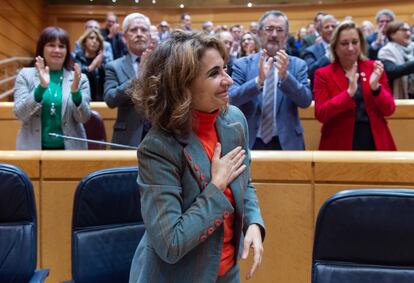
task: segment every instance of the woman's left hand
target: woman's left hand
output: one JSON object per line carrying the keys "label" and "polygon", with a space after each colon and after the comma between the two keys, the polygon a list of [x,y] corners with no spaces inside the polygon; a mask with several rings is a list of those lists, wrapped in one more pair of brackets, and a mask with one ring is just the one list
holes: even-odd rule
{"label": "woman's left hand", "polygon": [[81,69],[79,65],[80,64],[74,64],[74,77],[73,82],[71,88],[71,92],[73,93],[77,92],[79,88],[79,84],[81,79]]}
{"label": "woman's left hand", "polygon": [[253,224],[248,227],[244,240],[243,247],[242,259],[247,259],[249,252],[249,248],[253,248],[254,253],[253,264],[249,272],[245,275],[247,280],[251,279],[251,278],[261,262],[264,250],[263,248],[261,232],[259,227],[257,224]]}
{"label": "woman's left hand", "polygon": [[381,61],[375,61],[374,64],[374,69],[370,77],[369,83],[370,83],[371,90],[375,91],[376,90],[380,87],[379,80],[384,70],[384,67]]}

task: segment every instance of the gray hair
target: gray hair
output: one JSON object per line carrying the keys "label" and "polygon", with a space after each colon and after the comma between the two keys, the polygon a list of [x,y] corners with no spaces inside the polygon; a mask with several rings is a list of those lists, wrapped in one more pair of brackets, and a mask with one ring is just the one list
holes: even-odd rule
{"label": "gray hair", "polygon": [[268,11],[259,18],[258,24],[259,30],[262,30],[264,26],[264,23],[263,23],[265,19],[271,16],[276,17],[282,17],[285,21],[286,33],[288,33],[289,29],[288,17],[282,12],[278,10],[270,10],[272,11]]}
{"label": "gray hair", "polygon": [[338,21],[333,15],[329,14],[326,14],[328,15],[324,15],[321,19],[320,22],[321,24],[319,26],[319,30],[321,30],[324,23],[328,21],[333,21],[338,22]]}
{"label": "gray hair", "polygon": [[395,19],[395,14],[392,10],[388,9],[383,9],[379,11],[378,11],[376,15],[376,22],[378,22],[379,18],[382,16],[387,16],[391,18],[393,22]]}
{"label": "gray hair", "polygon": [[138,13],[134,13],[127,15],[124,19],[122,25],[123,32],[126,32],[131,21],[138,19],[142,20],[147,26],[148,30],[150,29],[151,23],[148,17],[142,14]]}

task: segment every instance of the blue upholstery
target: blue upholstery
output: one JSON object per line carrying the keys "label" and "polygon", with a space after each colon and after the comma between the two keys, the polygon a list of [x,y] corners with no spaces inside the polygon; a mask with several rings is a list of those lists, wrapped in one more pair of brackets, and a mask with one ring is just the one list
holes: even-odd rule
{"label": "blue upholstery", "polygon": [[361,283],[365,282],[386,283],[394,282],[403,283],[414,282],[414,190],[402,189],[364,189],[345,191],[336,194],[326,201],[319,213],[316,226],[313,253],[312,283],[326,283],[330,282],[341,283]]}
{"label": "blue upholstery", "polygon": [[[29,177],[20,169],[14,166],[0,163],[0,282],[20,283],[35,282],[43,282],[45,277],[48,275],[48,270],[35,271],[37,256],[37,237],[36,212],[33,188]],[[42,273],[42,276],[37,275]]]}
{"label": "blue upholstery", "polygon": [[114,282],[120,283],[128,282],[130,267],[134,253],[144,232],[144,227],[141,214],[140,199],[137,183],[137,167],[107,169],[95,172],[84,178],[79,184],[75,195],[73,215],[72,254],[72,276],[75,283]]}

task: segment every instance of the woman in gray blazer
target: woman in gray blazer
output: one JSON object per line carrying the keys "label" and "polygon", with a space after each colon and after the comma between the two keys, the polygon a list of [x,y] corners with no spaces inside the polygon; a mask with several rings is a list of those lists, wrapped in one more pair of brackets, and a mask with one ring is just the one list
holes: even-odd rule
{"label": "woman in gray blazer", "polygon": [[133,100],[138,109],[142,109],[153,126],[140,145],[138,151],[139,172],[137,180],[141,196],[141,209],[146,231],[136,251],[131,267],[130,282],[180,282],[240,282],[238,259],[247,257],[251,247],[254,253],[253,264],[246,277],[250,278],[260,263],[263,251],[264,224],[259,208],[255,189],[251,183],[249,166],[250,160],[247,125],[245,117],[236,107],[228,106],[228,88],[232,81],[225,71],[226,52],[223,43],[215,37],[201,33],[188,33],[181,31],[174,31],[169,39],[162,42],[144,62],[144,67],[132,89]]}
{"label": "woman in gray blazer", "polygon": [[24,150],[56,149],[87,149],[87,142],[51,137],[50,133],[62,134],[80,138],[87,138],[83,124],[90,118],[90,88],[86,76],[82,74],[79,66],[75,64],[73,70],[73,63],[70,54],[70,45],[68,33],[59,27],[47,27],[41,32],[37,44],[35,62],[35,67],[22,69],[16,79],[14,90],[14,113],[23,123],[17,137],[16,148]]}

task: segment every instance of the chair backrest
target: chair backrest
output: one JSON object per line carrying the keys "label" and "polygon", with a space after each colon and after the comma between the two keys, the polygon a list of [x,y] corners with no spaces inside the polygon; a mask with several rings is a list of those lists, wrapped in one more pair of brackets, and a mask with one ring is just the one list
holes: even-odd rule
{"label": "chair backrest", "polygon": [[11,165],[0,163],[0,282],[11,282],[15,283],[22,282],[27,283],[34,273],[36,266],[37,243],[36,238],[36,212],[34,194],[32,184],[28,176],[19,168]]}
{"label": "chair backrest", "polygon": [[350,282],[354,283],[371,282],[379,283],[392,282],[405,283],[414,282],[414,190],[402,189],[364,189],[345,191],[336,194],[326,201],[319,213],[316,225],[313,252],[312,283],[323,283],[332,282],[339,283]]}
{"label": "chair backrest", "polygon": [[140,197],[136,180],[138,170],[136,166],[101,170],[87,176],[80,182],[75,193],[72,229],[72,278],[76,283],[113,282],[121,283],[128,282],[130,267],[134,253],[145,230],[141,214]]}
{"label": "chair backrest", "polygon": [[[91,114],[90,118],[84,125],[87,137],[89,139],[106,142],[106,132],[103,120],[99,113],[95,110],[91,110]],[[91,150],[91,149],[96,150],[102,150],[106,149],[106,145],[99,144],[90,142],[89,144],[88,142],[88,149]]]}

